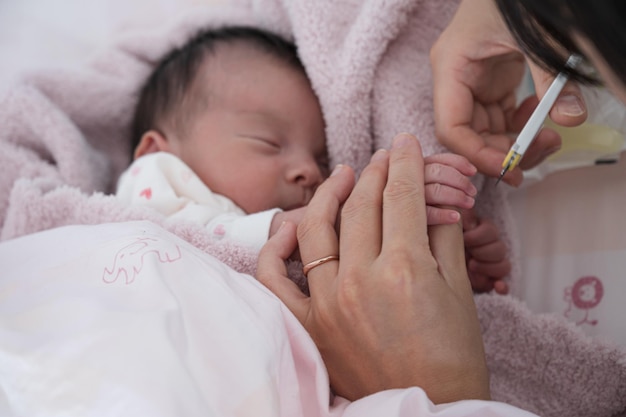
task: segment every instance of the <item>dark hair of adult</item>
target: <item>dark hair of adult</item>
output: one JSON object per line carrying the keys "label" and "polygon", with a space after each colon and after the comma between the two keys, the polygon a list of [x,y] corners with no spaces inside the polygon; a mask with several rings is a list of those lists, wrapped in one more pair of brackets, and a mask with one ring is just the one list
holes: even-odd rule
{"label": "dark hair of adult", "polygon": [[599,83],[595,76],[579,71],[566,69],[564,65],[569,53],[578,53],[584,57],[573,38],[575,33],[585,38],[591,43],[620,80],[626,85],[626,11],[626,0],[496,0],[499,9],[511,31],[526,54],[545,69],[555,72],[564,71],[576,80],[585,83]]}
{"label": "dark hair of adult", "polygon": [[171,51],[162,59],[140,90],[138,102],[132,124],[132,149],[135,149],[144,133],[151,129],[159,131],[163,134],[163,125],[167,124],[179,131],[185,127],[186,117],[192,114],[200,100],[189,97],[199,70],[206,59],[216,52],[218,46],[230,44],[244,44],[275,58],[298,71],[304,71],[303,67],[294,44],[275,34],[265,30],[244,26],[228,26],[214,29],[202,30],[182,46]]}

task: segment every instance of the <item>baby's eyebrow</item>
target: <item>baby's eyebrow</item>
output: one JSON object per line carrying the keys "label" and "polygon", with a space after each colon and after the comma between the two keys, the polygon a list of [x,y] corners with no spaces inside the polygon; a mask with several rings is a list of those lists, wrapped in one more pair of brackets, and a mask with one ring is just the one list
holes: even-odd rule
{"label": "baby's eyebrow", "polygon": [[284,118],[274,112],[261,109],[247,110],[249,109],[242,109],[234,112],[239,116],[254,119],[259,119],[262,121],[274,123],[279,125],[286,126],[287,122]]}

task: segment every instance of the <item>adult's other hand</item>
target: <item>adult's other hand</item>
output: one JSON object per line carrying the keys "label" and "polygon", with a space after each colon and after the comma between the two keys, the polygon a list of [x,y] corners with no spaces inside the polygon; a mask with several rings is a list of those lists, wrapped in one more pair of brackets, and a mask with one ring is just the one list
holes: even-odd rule
{"label": "adult's other hand", "polygon": [[[452,151],[468,158],[482,173],[492,177],[499,177],[502,162],[514,140],[515,134],[519,132],[555,77],[528,61],[537,94],[517,105],[516,94],[525,70],[525,58],[507,28],[493,0],[462,0],[454,17],[431,50],[430,58],[433,71],[435,120],[437,136],[442,144]],[[526,153],[519,167],[506,174],[503,180],[516,187],[523,181],[522,169],[532,168],[561,147],[561,138],[554,130],[543,129]],[[583,99],[578,86],[568,82],[549,115],[555,123],[565,126],[575,126],[585,121],[587,115]]]}

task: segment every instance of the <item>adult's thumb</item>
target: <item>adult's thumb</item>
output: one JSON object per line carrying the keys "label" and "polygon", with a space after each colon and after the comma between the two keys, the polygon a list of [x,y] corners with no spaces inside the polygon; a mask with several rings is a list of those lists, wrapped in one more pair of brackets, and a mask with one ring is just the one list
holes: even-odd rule
{"label": "adult's thumb", "polygon": [[[587,117],[587,111],[585,102],[579,86],[574,82],[568,81],[561,92],[550,113],[550,117],[556,124],[567,127],[577,126],[583,123]],[[556,76],[546,71],[535,63],[528,59],[527,61],[537,97],[541,100],[552,83]]]}

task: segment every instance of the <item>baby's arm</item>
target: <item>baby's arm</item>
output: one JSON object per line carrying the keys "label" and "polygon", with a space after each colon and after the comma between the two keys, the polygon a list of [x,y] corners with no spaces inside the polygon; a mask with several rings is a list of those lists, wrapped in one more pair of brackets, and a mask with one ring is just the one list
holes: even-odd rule
{"label": "baby's arm", "polygon": [[[476,173],[476,168],[464,157],[449,153],[443,153],[430,156],[425,158],[425,173],[424,177],[425,187],[425,196],[427,207],[427,220],[429,225],[457,223],[461,217],[457,210],[470,209],[474,206],[475,198],[477,191],[469,178]],[[447,206],[452,208],[442,208]]]}
{"label": "baby's arm", "polygon": [[249,247],[258,252],[266,242],[270,235],[271,226],[274,224],[274,218],[283,212],[279,209],[271,209],[253,214],[226,213],[212,217],[205,225],[213,239],[225,242],[232,242]]}

